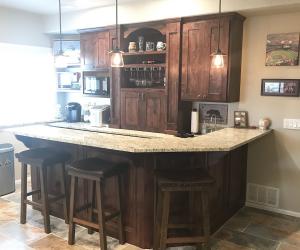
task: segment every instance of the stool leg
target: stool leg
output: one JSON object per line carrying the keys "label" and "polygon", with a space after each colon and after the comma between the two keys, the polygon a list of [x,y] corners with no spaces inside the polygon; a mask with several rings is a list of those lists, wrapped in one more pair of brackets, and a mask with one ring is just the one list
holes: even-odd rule
{"label": "stool leg", "polygon": [[99,233],[100,235],[100,244],[101,250],[107,250],[106,232],[105,227],[105,216],[104,212],[103,195],[103,185],[102,181],[98,180],[100,181],[96,181],[96,195],[98,214]]}
{"label": "stool leg", "polygon": [[117,204],[119,211],[120,212],[118,221],[119,239],[119,243],[123,245],[125,243],[124,234],[123,217],[123,205],[121,189],[121,175],[118,175],[117,178],[118,179],[117,182],[117,203],[119,204]]}
{"label": "stool leg", "polygon": [[163,191],[162,197],[162,216],[160,232],[160,240],[159,249],[161,250],[165,250],[166,248],[166,243],[168,231],[169,212],[170,204],[170,192],[168,191]]}
{"label": "stool leg", "polygon": [[[157,201],[155,206],[156,208],[155,214],[154,229],[155,227],[154,234],[154,241],[153,248],[154,250],[158,250],[159,249],[160,237],[161,224],[162,214],[162,191],[159,190],[156,185],[156,189],[157,195],[156,193],[157,199],[156,197]],[[157,186],[157,183],[156,184]]]}
{"label": "stool leg", "polygon": [[64,215],[65,219],[65,223],[68,224],[69,219],[68,210],[69,205],[66,187],[66,181],[65,168],[65,164],[63,161],[61,168],[61,175],[62,173],[61,180],[61,191],[65,196],[64,200],[63,198]]}
{"label": "stool leg", "polygon": [[203,230],[204,236],[207,240],[207,241],[204,245],[204,249],[210,249],[209,245],[210,231],[210,221],[209,206],[209,202],[208,191],[204,188],[201,193],[202,201],[202,210]]}
{"label": "stool leg", "polygon": [[50,223],[49,206],[48,197],[47,178],[47,168],[45,167],[41,167],[40,170],[40,177],[41,189],[42,207],[43,214],[44,220],[44,225],[45,233],[47,233],[47,234],[51,232]]}
{"label": "stool leg", "polygon": [[[95,198],[96,194],[95,189],[96,189],[96,185],[95,181],[92,181],[92,185],[91,200],[91,206],[88,211],[88,217],[89,221],[93,222],[93,210],[95,207]],[[92,234],[94,231],[90,226],[88,229],[88,234]]]}
{"label": "stool leg", "polygon": [[71,186],[70,199],[70,203],[69,220],[69,226],[68,243],[70,245],[74,245],[75,241],[75,224],[73,221],[74,214],[75,208],[75,193],[77,188],[78,178],[74,176],[71,176]]}
{"label": "stool leg", "polygon": [[26,214],[27,206],[25,202],[26,202],[27,198],[27,164],[22,163],[21,176],[21,205],[20,222],[21,224],[25,224],[26,222]]}

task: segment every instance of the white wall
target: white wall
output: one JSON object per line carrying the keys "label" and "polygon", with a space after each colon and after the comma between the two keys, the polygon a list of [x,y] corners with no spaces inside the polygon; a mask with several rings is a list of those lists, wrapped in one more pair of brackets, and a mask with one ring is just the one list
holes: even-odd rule
{"label": "white wall", "polygon": [[[44,25],[42,16],[26,12],[0,7],[0,43],[2,49],[8,48],[15,52],[17,51],[12,48],[17,48],[21,52],[22,56],[25,52],[30,57],[29,51],[33,51],[35,53],[39,52],[39,59],[43,55],[51,54],[51,45],[50,40],[44,33]],[[25,59],[19,57],[13,53],[5,58],[3,53],[1,53],[1,70],[0,91],[4,91],[4,87],[13,89],[10,93],[5,92],[5,96],[9,97],[9,95],[14,96],[18,93],[28,98],[32,101],[35,97],[29,96],[23,92],[21,94],[21,89],[15,87],[13,79],[18,79],[18,83],[22,83],[25,87],[27,83],[32,83],[32,74],[35,70],[38,71],[42,65],[37,62],[36,70],[31,69],[31,75],[28,76],[29,72],[24,72],[24,69],[30,67],[27,61],[22,61]],[[13,143],[16,153],[25,149],[24,145],[16,140],[13,135],[0,130],[0,143]],[[16,172],[16,179],[20,178],[20,164],[15,160]],[[15,105],[19,105],[19,109],[22,110],[24,101],[18,99],[13,101]],[[6,105],[0,107],[10,111],[11,104],[6,101]],[[42,89],[43,86],[43,78],[40,76],[39,84]],[[7,79],[3,81],[4,72],[6,73]],[[34,94],[38,94],[38,89],[37,89],[31,93]],[[43,105],[39,101],[36,105]],[[4,117],[0,115],[0,120]],[[11,72],[9,77],[8,75],[9,71]],[[3,52],[8,52],[7,49]],[[11,65],[8,70],[8,65]]]}
{"label": "white wall", "polygon": [[22,11],[1,7],[0,8],[0,42],[4,43],[8,43],[26,45],[34,46],[49,47],[51,46],[49,38],[44,34],[44,24],[42,16]]}
{"label": "white wall", "polygon": [[238,108],[249,111],[250,124],[257,125],[259,118],[267,117],[271,118],[272,122],[273,134],[249,145],[248,164],[248,182],[264,185],[276,187],[280,189],[280,193],[279,208],[282,209],[300,213],[300,201],[299,197],[300,183],[300,131],[296,131],[283,129],[283,118],[296,118],[300,119],[300,97],[269,97],[260,95],[261,79],[266,78],[293,79],[300,79],[300,66],[265,66],[266,40],[267,34],[277,33],[300,32],[300,12],[289,14],[258,16],[247,18],[244,24],[244,36],[241,87],[241,98]]}
{"label": "white wall", "polygon": [[[147,1],[141,0],[136,2],[120,4],[119,7],[119,23],[129,23],[142,22],[161,19],[188,16],[214,13],[218,12],[218,0],[157,0]],[[107,26],[115,23],[115,6],[107,6],[109,7],[97,8],[69,13],[63,13],[62,18],[62,29],[65,31],[73,31],[80,29]],[[273,11],[293,10],[297,9],[300,10],[300,0],[227,0],[222,2],[222,12],[237,11],[244,13],[255,12],[259,9],[261,11],[267,8]],[[45,31],[48,33],[53,33],[58,32],[58,15],[50,15],[45,17]]]}

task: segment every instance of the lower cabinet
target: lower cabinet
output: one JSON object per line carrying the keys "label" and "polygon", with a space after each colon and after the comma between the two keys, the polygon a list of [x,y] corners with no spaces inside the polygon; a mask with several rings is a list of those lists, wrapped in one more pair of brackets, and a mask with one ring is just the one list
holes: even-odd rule
{"label": "lower cabinet", "polygon": [[121,128],[126,129],[142,130],[145,131],[162,132],[165,130],[166,118],[166,95],[164,90],[156,90],[126,89],[121,89]]}

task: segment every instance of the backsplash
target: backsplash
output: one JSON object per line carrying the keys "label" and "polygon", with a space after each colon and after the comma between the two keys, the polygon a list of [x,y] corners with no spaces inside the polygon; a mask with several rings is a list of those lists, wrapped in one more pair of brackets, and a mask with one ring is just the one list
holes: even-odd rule
{"label": "backsplash", "polygon": [[110,98],[103,98],[95,97],[83,96],[82,93],[58,93],[57,98],[57,102],[59,106],[57,108],[64,117],[65,113],[65,107],[67,103],[72,102],[76,102],[81,104],[82,108],[82,115],[84,111],[88,106],[99,105],[110,105]]}

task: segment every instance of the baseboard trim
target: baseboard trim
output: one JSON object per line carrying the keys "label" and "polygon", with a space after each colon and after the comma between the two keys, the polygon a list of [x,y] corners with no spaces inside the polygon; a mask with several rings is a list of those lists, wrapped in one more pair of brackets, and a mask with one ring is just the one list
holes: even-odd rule
{"label": "baseboard trim", "polygon": [[287,215],[300,218],[300,213],[288,210],[281,209],[272,207],[266,206],[263,205],[250,202],[246,202],[246,206],[255,208],[264,210],[281,214],[286,215]]}

